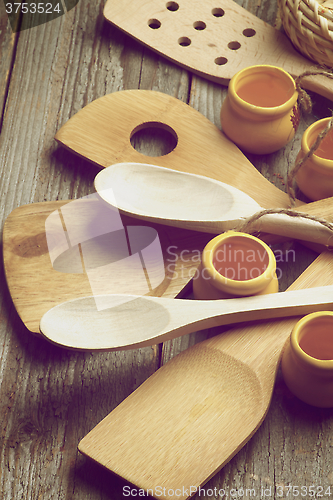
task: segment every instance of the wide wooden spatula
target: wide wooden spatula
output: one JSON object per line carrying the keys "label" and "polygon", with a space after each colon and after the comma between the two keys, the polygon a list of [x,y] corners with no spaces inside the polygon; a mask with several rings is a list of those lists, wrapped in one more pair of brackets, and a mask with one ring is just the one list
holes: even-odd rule
{"label": "wide wooden spatula", "polygon": [[[172,1],[160,0],[150,0],[139,3],[135,0],[108,0],[104,9],[105,18],[128,34],[169,59],[192,71],[211,80],[225,84],[238,71],[248,66],[262,64],[267,64],[281,67],[295,77],[306,71],[314,69],[315,64],[298,53],[284,34],[250,13],[232,0],[207,0],[203,1],[183,0]],[[303,84],[305,88],[312,90],[330,99],[333,99],[333,81],[322,76],[304,78]]]}
{"label": "wide wooden spatula", "polygon": [[[257,430],[266,415],[271,398],[282,349],[298,317],[240,326],[196,345],[177,356],[154,374],[117,407],[80,442],[78,450],[131,483],[161,499],[161,489],[165,500],[174,500],[176,489],[179,498],[188,498],[230,460]],[[330,252],[324,252],[312,263],[292,285],[289,290],[305,288],[312,294],[311,287],[333,285],[333,260]]]}

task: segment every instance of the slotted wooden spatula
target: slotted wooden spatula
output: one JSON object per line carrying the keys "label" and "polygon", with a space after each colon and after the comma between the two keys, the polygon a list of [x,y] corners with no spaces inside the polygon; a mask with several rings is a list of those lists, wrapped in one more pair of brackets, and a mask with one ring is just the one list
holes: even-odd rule
{"label": "slotted wooden spatula", "polygon": [[[80,451],[131,483],[155,496],[167,500],[174,500],[175,496],[184,499],[191,496],[235,455],[257,430],[266,415],[270,402],[282,349],[298,317],[236,328],[198,344],[177,356],[156,372],[91,431],[79,444]],[[333,261],[331,253],[325,252],[316,259],[289,288],[294,290],[333,284]]]}
{"label": "slotted wooden spatula", "polygon": [[[162,0],[153,0],[142,2],[134,0],[108,0],[104,9],[105,18],[125,32],[169,59],[194,72],[211,80],[225,84],[237,72],[247,66],[262,64],[268,64],[281,67],[292,75],[297,76],[308,70],[313,69],[315,64],[298,53],[284,34],[250,13],[231,0],[207,0],[203,1],[183,0],[172,1]],[[320,76],[304,78],[304,87],[314,91],[330,99],[333,99],[333,80]]]}

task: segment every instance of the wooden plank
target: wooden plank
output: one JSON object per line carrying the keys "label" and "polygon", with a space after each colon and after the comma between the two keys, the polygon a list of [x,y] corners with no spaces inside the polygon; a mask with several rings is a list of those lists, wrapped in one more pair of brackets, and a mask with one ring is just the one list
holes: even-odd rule
{"label": "wooden plank", "polygon": [[[227,89],[196,78],[148,50],[102,20],[103,0],[92,2],[81,0],[66,16],[20,33],[6,104],[0,142],[0,163],[1,229],[7,215],[18,206],[36,202],[75,199],[92,192],[92,181],[97,170],[83,160],[57,147],[53,136],[65,122],[85,105],[103,95],[125,89],[152,89],[166,93],[192,105],[219,127],[219,108]],[[18,499],[71,500],[124,499],[124,482],[82,457],[76,450],[78,441],[163,363],[188,346],[206,338],[210,333],[202,332],[163,345],[163,353],[159,346],[126,353],[100,354],[79,354],[59,349],[29,334],[19,319],[4,283],[4,274],[1,267],[0,380],[0,497],[6,500]],[[254,487],[258,497],[262,487],[296,484],[307,486],[332,485],[332,419],[329,411],[312,409],[297,401],[288,391],[279,376],[268,416],[256,435],[222,471],[211,479],[207,486],[223,488],[227,490]],[[263,174],[284,191],[284,184],[274,173],[284,175],[298,152],[301,133],[301,128],[293,144],[276,154],[263,157],[249,158]],[[297,244],[289,249],[295,250],[295,259],[280,262],[282,289],[286,288],[316,255]],[[252,0],[244,6],[272,24],[276,6],[274,2]],[[156,154],[162,146],[138,137],[136,146],[146,153]],[[317,107],[307,121],[315,120],[319,113],[328,113],[330,103],[315,96]],[[2,50],[13,35],[8,31],[6,37],[1,33],[1,65],[4,59]]]}
{"label": "wooden plank", "polygon": [[1,56],[0,61],[0,129],[1,131],[2,116],[6,99],[12,66],[12,62],[14,57],[15,49],[17,43],[18,35],[15,31],[12,30],[7,14],[5,5],[2,1],[0,4],[0,52]]}

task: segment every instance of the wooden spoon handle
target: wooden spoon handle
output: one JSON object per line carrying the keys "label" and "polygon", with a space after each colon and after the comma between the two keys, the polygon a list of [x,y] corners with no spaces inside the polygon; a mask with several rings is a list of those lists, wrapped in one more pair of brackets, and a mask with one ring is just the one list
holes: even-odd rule
{"label": "wooden spoon handle", "polygon": [[[303,217],[301,211],[300,216],[295,216],[283,214],[266,214],[256,220],[251,227],[257,231],[266,232],[272,234],[319,244],[327,246],[332,245],[333,241],[333,226],[330,228],[320,222]],[[329,220],[332,219],[330,213],[333,210],[328,209],[326,213]],[[308,212],[305,207],[304,212]]]}
{"label": "wooden spoon handle", "polygon": [[[312,91],[330,100],[333,100],[333,79],[329,77],[321,75],[315,75],[304,78],[301,83],[304,88],[308,90]],[[322,70],[316,68],[314,63],[313,68],[313,72]]]}
{"label": "wooden spoon handle", "polygon": [[93,297],[87,297],[63,303],[49,310],[42,318],[39,331],[49,340],[59,345],[75,349],[98,350],[123,350],[151,345],[199,330],[221,325],[241,322],[300,315],[321,310],[331,310],[333,301],[333,285],[307,290],[300,290],[267,295],[212,301],[198,301],[150,297],[122,296],[102,296],[108,303],[109,307],[98,311]]}

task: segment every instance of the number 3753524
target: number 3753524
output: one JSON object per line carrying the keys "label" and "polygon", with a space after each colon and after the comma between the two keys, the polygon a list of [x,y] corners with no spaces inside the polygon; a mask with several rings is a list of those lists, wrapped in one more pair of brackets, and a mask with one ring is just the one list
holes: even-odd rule
{"label": "number 3753524", "polygon": [[60,3],[55,4],[54,7],[52,3],[30,3],[22,2],[24,3],[19,3],[13,2],[15,3],[6,3],[6,10],[7,14],[15,14],[21,11],[23,14],[28,13],[43,13],[50,14],[56,12],[60,14],[64,11],[61,7]]}

